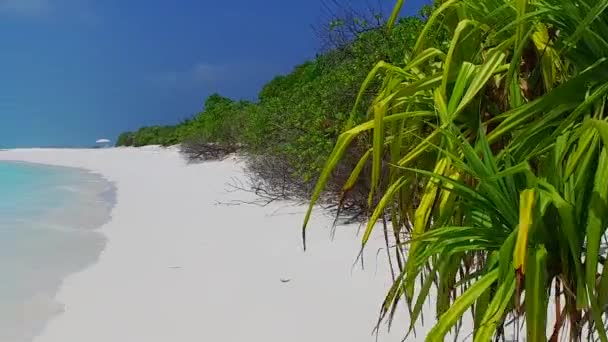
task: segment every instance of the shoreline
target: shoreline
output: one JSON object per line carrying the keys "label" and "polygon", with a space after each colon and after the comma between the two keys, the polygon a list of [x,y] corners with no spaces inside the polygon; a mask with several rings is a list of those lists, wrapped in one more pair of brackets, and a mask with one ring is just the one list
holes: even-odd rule
{"label": "shoreline", "polygon": [[[115,204],[115,185],[101,175],[82,168],[77,168],[18,160],[2,160],[3,167],[14,168],[28,175],[33,172],[35,176],[16,181],[16,192],[9,190],[12,201],[8,202],[2,224],[3,247],[6,251],[0,261],[2,269],[9,278],[0,294],[3,304],[0,313],[0,340],[8,342],[29,342],[42,332],[50,320],[64,311],[63,307],[56,297],[65,279],[94,265],[105,247],[106,238],[98,229],[111,220],[111,211]],[[36,184],[33,188],[26,186],[31,180]]]}
{"label": "shoreline", "polygon": [[[329,230],[333,219],[318,211],[314,215],[308,239],[309,252],[302,252],[300,229],[305,207],[283,202],[264,207],[217,204],[251,200],[251,194],[226,192],[226,184],[232,177],[243,177],[240,163],[235,157],[222,161],[188,165],[174,148],[125,148],[73,150],[60,149],[23,149],[0,152],[0,160],[17,160],[49,165],[75,167],[99,174],[116,186],[116,200],[109,222],[96,230],[106,237],[106,244],[96,263],[64,279],[55,299],[66,307],[63,313],[52,318],[34,342],[109,341],[181,341],[263,339],[270,341],[348,340],[353,341],[376,341],[372,333],[380,306],[390,281],[384,253],[376,254],[376,249],[384,246],[380,233],[366,252],[366,270],[352,266],[359,250],[360,242],[356,226],[338,227],[335,239],[331,240]],[[381,341],[401,341],[403,334],[396,329],[389,334],[380,327]]]}

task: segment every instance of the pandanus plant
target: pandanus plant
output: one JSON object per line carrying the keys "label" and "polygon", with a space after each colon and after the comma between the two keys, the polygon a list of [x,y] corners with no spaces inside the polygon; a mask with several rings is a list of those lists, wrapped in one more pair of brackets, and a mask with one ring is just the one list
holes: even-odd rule
{"label": "pandanus plant", "polygon": [[[481,342],[504,337],[509,326],[518,331],[524,325],[526,341],[556,341],[561,337],[577,340],[583,337],[606,342],[606,310],[608,306],[608,252],[604,247],[608,216],[608,12],[608,0],[438,0],[415,45],[409,49],[403,64],[377,63],[360,90],[377,81],[382,85],[365,116],[356,103],[350,121],[337,141],[316,186],[304,226],[329,177],[355,137],[369,136],[369,147],[343,188],[346,194],[366,167],[372,168],[369,201],[372,210],[362,238],[363,249],[379,221],[389,222],[392,264],[398,269],[380,311],[380,319],[392,322],[395,312],[406,305],[410,321],[403,334],[410,334],[420,319],[423,305],[435,301],[437,318],[425,340],[442,342],[450,332],[456,332],[468,311],[472,314],[472,340]],[[399,0],[387,28],[394,23],[404,2]],[[441,31],[448,40],[429,39]]]}

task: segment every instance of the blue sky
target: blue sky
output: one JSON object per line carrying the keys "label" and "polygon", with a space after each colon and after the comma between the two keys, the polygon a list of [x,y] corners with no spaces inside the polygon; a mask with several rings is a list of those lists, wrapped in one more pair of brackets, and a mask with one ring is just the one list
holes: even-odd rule
{"label": "blue sky", "polygon": [[[113,139],[121,132],[152,124],[173,124],[200,111],[205,98],[213,92],[236,98],[255,99],[262,85],[278,74],[289,72],[292,67],[315,56],[320,45],[310,26],[321,19],[323,14],[320,0],[234,0],[228,1],[186,0],[0,0],[0,146],[88,146],[98,138],[105,137]],[[406,0],[407,11],[414,14],[424,0]],[[393,4],[393,0],[370,0],[381,2],[388,11]]]}

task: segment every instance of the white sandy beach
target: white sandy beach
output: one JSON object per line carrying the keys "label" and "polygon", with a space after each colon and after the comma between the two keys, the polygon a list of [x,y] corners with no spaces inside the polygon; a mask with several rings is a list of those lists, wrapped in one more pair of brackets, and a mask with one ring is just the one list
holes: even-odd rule
{"label": "white sandy beach", "polygon": [[[65,279],[56,300],[64,306],[64,312],[52,319],[36,342],[42,342],[269,341],[376,341],[372,332],[385,291],[390,281],[385,254],[376,252],[384,245],[380,234],[376,235],[366,254],[366,268],[353,267],[360,243],[356,226],[341,227],[332,242],[329,232],[332,218],[318,211],[310,226],[307,253],[302,250],[300,230],[304,208],[286,203],[274,203],[266,207],[217,204],[250,199],[251,194],[227,191],[226,184],[234,177],[243,177],[238,161],[233,158],[220,162],[187,165],[175,150],[153,147],[138,149],[60,150],[31,149],[0,152],[1,160],[15,160],[83,168],[99,173],[117,185],[117,203],[112,212],[112,220],[99,229],[107,239],[107,245],[96,264]],[[379,341],[401,341],[404,331],[397,328],[388,335],[383,326]],[[397,326],[405,328],[408,322],[404,321]]]}

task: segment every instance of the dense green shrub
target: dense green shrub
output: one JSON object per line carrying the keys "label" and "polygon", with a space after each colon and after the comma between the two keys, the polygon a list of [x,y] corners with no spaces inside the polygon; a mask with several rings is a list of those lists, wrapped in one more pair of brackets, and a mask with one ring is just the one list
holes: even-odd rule
{"label": "dense green shrub", "polygon": [[[419,17],[403,18],[390,35],[382,29],[365,32],[349,46],[320,55],[316,59],[297,66],[290,74],[277,77],[264,86],[259,96],[259,103],[256,109],[250,112],[246,121],[245,141],[250,150],[256,153],[279,155],[289,161],[297,175],[305,180],[315,180],[337,137],[349,116],[361,85],[372,67],[381,60],[388,61],[401,65],[404,59],[403,50],[412,45],[423,23]],[[363,97],[364,102],[370,103],[371,95],[380,82],[375,83]],[[363,118],[365,113],[358,113],[357,119]]]}
{"label": "dense green shrub", "polygon": [[[314,60],[298,65],[290,74],[278,76],[266,84],[260,92],[257,103],[231,100],[214,93],[206,100],[203,111],[191,119],[172,127],[145,127],[132,134],[133,146],[152,144],[167,145],[189,141],[200,147],[205,141],[216,145],[241,146],[250,154],[270,156],[286,164],[283,170],[290,170],[290,178],[312,184],[317,178],[333,144],[349,118],[360,88],[370,69],[381,60],[398,65],[404,65],[404,52],[413,44],[424,22],[418,17],[408,17],[401,20],[390,33],[384,29],[371,30],[361,34],[350,44],[317,56]],[[375,91],[382,83],[379,79],[372,81],[368,90],[362,97],[362,108],[369,104]],[[357,161],[361,150],[354,147],[351,160],[344,160],[345,165]],[[366,112],[357,112],[353,117],[357,122],[366,116]],[[363,135],[360,140],[369,139]],[[123,137],[119,142],[129,140]]]}
{"label": "dense green shrub", "polygon": [[[366,197],[378,200],[361,235],[364,248],[375,230],[384,228],[389,261],[393,282],[381,307],[379,324],[387,320],[389,328],[399,310],[410,314],[402,332],[415,335],[426,317],[437,318],[424,341],[469,340],[476,342],[521,340],[537,342],[556,341],[608,341],[608,183],[608,10],[608,1],[574,0],[513,1],[509,0],[444,0],[432,13],[406,65],[385,64],[369,73],[384,77],[368,120],[343,132],[329,158],[312,197],[306,222],[324,185],[343,156],[352,138],[360,134],[372,134],[371,155],[360,160],[372,170]],[[449,37],[449,45],[428,35],[438,32]],[[405,3],[399,0],[395,12]]]}
{"label": "dense green shrub", "polygon": [[125,132],[121,134],[120,134],[116,142],[116,146],[133,146],[134,134],[133,132]]}
{"label": "dense green shrub", "polygon": [[148,127],[143,127],[135,132],[124,132],[117,138],[116,146],[133,146],[138,147],[148,145],[157,145],[168,146],[176,144],[180,142],[179,138],[176,134],[179,126],[152,126]]}

